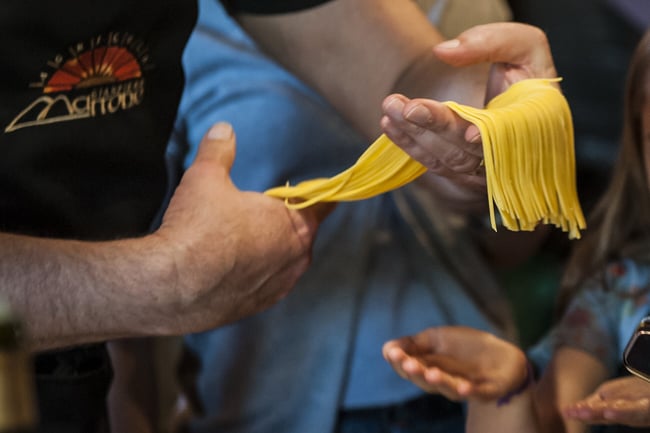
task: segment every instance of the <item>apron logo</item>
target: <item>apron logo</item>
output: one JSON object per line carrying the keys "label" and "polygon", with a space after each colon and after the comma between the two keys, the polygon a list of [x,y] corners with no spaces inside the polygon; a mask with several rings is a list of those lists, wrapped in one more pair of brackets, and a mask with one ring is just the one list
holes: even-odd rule
{"label": "apron logo", "polygon": [[59,54],[53,60],[46,62],[51,72],[41,72],[39,81],[32,83],[29,87],[41,89],[42,94],[19,113],[5,128],[6,134],[19,129],[112,114],[135,107],[141,104],[144,98],[145,80],[143,76],[143,69],[151,67],[148,54],[144,44],[129,34],[112,32],[105,36],[96,37],[86,44],[80,43],[68,49],[69,55],[65,57]]}

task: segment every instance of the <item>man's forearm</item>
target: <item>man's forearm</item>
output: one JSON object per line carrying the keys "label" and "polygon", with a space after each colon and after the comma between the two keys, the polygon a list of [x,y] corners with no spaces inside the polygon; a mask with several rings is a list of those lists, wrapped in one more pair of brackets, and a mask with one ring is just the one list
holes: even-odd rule
{"label": "man's forearm", "polygon": [[105,242],[87,242],[36,238],[2,233],[0,237],[0,277],[1,293],[20,316],[26,327],[30,348],[37,350],[86,343],[121,337],[164,333],[163,329],[173,317],[168,317],[169,310],[164,294],[174,282],[172,261],[156,250],[154,238]]}
{"label": "man's forearm", "polygon": [[283,202],[259,193],[241,191],[230,181],[229,170],[234,160],[235,136],[230,125],[221,123],[214,126],[201,142],[194,162],[185,172],[171,199],[157,231],[144,237],[101,242],[48,239],[0,233],[0,295],[4,295],[26,324],[30,346],[37,350],[125,337],[175,335],[197,332],[227,324],[266,309],[288,294],[310,263],[312,247],[319,223],[332,209],[327,204],[299,211],[288,210]]}

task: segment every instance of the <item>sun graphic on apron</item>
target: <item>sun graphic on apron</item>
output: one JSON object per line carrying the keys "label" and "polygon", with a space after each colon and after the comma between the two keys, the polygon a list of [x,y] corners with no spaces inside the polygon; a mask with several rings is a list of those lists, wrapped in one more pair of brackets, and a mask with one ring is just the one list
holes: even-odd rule
{"label": "sun graphic on apron", "polygon": [[109,46],[86,51],[65,62],[50,78],[43,89],[43,93],[50,93],[97,86],[138,78],[142,76],[140,65],[134,56],[126,48]]}

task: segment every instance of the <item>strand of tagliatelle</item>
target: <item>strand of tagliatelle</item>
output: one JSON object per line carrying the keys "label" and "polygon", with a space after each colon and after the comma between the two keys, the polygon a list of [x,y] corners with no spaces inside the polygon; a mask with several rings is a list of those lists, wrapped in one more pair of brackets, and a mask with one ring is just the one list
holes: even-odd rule
{"label": "strand of tagliatelle", "polygon": [[[552,224],[568,232],[571,239],[580,238],[580,230],[585,228],[586,224],[577,195],[573,126],[570,108],[562,93],[554,84],[558,79],[526,79],[513,84],[508,90],[491,100],[484,110],[448,101],[443,103],[463,118],[476,125],[480,132],[482,140],[491,226],[496,232],[495,204],[498,209],[504,226],[511,230],[533,230],[538,223]],[[349,201],[365,199],[400,187],[414,180],[425,172],[426,168],[403,151],[386,136],[382,134],[361,156],[353,166],[331,178],[319,178],[301,182],[296,185],[271,188],[265,194],[284,199],[288,208],[301,209],[322,201]]]}

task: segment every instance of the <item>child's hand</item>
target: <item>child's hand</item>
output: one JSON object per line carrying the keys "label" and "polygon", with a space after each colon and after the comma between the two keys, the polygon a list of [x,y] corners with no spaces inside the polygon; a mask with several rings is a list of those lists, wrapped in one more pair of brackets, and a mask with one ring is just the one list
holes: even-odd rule
{"label": "child's hand", "polygon": [[645,427],[650,426],[650,383],[634,376],[630,376],[604,382],[596,391],[584,399],[566,407],[564,413],[566,417],[581,421],[587,424],[619,424],[636,427]]}
{"label": "child's hand", "polygon": [[427,329],[415,335],[386,342],[383,348],[383,355],[399,375],[430,393],[438,393],[454,401],[476,399],[485,400],[498,399],[520,388],[522,384],[528,380],[528,368],[525,354],[517,347],[489,333],[466,327],[448,326]]}

